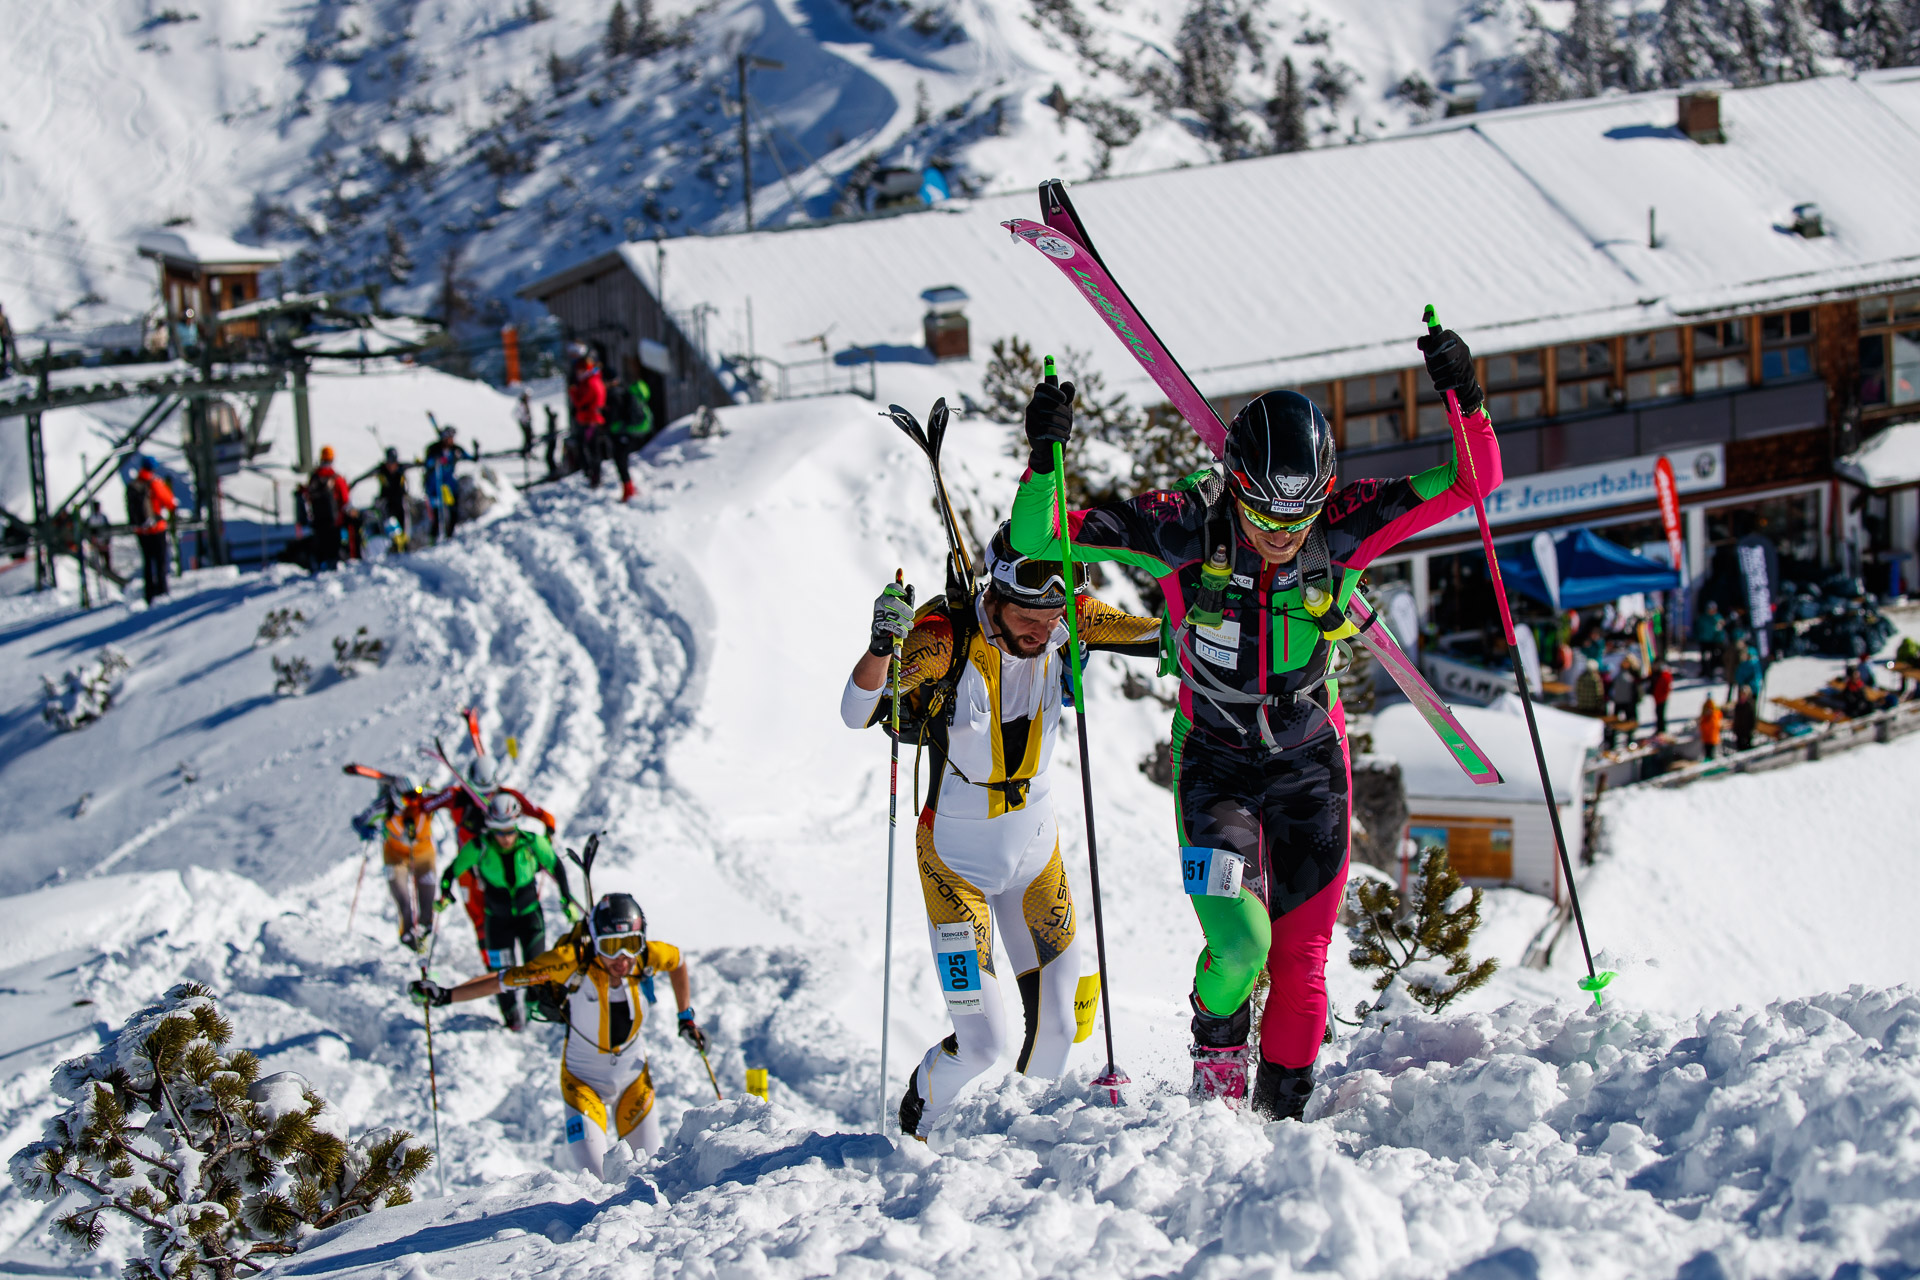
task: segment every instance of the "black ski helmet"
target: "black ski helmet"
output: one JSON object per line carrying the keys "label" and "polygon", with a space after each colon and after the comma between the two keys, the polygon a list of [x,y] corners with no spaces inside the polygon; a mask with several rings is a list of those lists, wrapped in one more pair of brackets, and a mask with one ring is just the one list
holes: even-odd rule
{"label": "black ski helmet", "polygon": [[1269,391],[1239,409],[1229,427],[1225,444],[1226,483],[1238,498],[1254,511],[1279,519],[1294,520],[1317,514],[1330,494],[1335,472],[1335,448],[1332,427],[1312,400],[1294,390]]}
{"label": "black ski helmet", "polygon": [[[991,584],[1000,597],[1020,607],[1038,610],[1063,609],[1066,603],[1065,579],[1060,561],[1032,559],[1018,553],[1010,541],[1010,522],[1003,522],[989,543],[988,562]],[[1083,594],[1089,589],[1085,563],[1075,563],[1074,568],[1075,594]]]}
{"label": "black ski helmet", "polygon": [[637,934],[644,940],[646,929],[646,920],[642,910],[634,897],[626,893],[610,893],[602,896],[593,908],[590,919],[590,929],[596,940],[602,937]]}

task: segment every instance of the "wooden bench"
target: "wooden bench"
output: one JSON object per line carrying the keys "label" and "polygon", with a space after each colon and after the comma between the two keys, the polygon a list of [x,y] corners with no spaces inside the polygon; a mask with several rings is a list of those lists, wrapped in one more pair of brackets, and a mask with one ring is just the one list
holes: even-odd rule
{"label": "wooden bench", "polygon": [[1844,713],[1803,698],[1776,697],[1769,699],[1776,705],[1784,707],[1809,719],[1832,724],[1845,723],[1849,718]]}

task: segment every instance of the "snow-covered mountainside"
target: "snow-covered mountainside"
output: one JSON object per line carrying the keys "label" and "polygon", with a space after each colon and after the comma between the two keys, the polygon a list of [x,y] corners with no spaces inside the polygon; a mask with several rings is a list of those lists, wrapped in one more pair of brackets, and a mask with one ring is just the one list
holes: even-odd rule
{"label": "snow-covered mountainside", "polygon": [[[913,196],[922,166],[938,165],[955,196],[1024,188],[1043,178],[1132,173],[1384,135],[1444,111],[1443,92],[1490,106],[1725,76],[1740,83],[1908,60],[1894,0],[1748,0],[1707,6],[1692,0],[1186,0],[605,0],[178,0],[15,0],[8,12],[7,76],[0,83],[0,295],[18,328],[65,316],[98,323],[146,310],[153,275],[130,255],[135,231],[172,220],[278,245],[293,255],[281,286],[382,284],[388,304],[487,323],[541,314],[512,290],[624,239],[726,231],[743,226],[736,57],[780,63],[749,72],[756,216],[762,227],[866,209],[888,194]],[[878,174],[902,169],[900,191]]]}
{"label": "snow-covered mountainside", "polygon": [[[1090,767],[1097,787],[1118,1058],[1137,1083],[1118,1112],[1088,1107],[1089,1044],[1062,1083],[990,1078],[922,1147],[880,1136],[877,1070],[886,852],[885,740],[840,727],[837,701],[875,590],[900,565],[924,591],[937,582],[940,545],[920,456],[862,400],[838,399],[723,410],[724,436],[695,440],[680,423],[649,451],[631,507],[569,481],[491,513],[448,545],[326,576],[191,574],[156,608],[0,599],[0,869],[0,1157],[33,1139],[54,1107],[48,1073],[183,976],[212,985],[268,1068],[307,1076],[355,1129],[395,1123],[429,1135],[425,1041],[377,863],[347,924],[362,856],[346,822],[371,789],[339,771],[349,759],[438,777],[419,749],[476,703],[494,743],[518,736],[517,782],[559,816],[564,844],[606,833],[597,888],[635,891],[659,937],[687,946],[726,1102],[715,1105],[700,1063],[668,1035],[650,1041],[669,1147],[610,1187],[557,1173],[559,1030],[509,1035],[484,1003],[435,1019],[445,1199],[431,1173],[420,1204],[347,1225],[278,1267],[289,1274],[460,1278],[532,1275],[1265,1275],[1317,1270],[1352,1276],[1829,1275],[1844,1263],[1909,1273],[1920,1210],[1918,996],[1902,987],[1920,953],[1900,914],[1910,897],[1916,738],[1779,773],[1612,801],[1608,854],[1591,876],[1587,918],[1605,962],[1624,969],[1599,1012],[1574,989],[1578,949],[1564,942],[1548,972],[1515,967],[1546,906],[1517,890],[1492,893],[1476,950],[1508,966],[1450,1015],[1339,1038],[1327,1049],[1312,1124],[1272,1126],[1184,1099],[1187,988],[1199,939],[1168,838],[1171,798],[1137,767],[1166,730],[1159,704],[1125,697],[1118,658],[1090,667],[1091,761],[1063,741],[1056,768]],[[923,914],[903,852],[895,913],[894,1072],[947,1029],[923,946]],[[949,437],[950,475],[976,526],[990,525],[1014,487],[1008,428],[965,421]],[[39,680],[111,648],[132,664],[100,721],[64,735],[41,722]],[[85,1274],[45,1236],[46,1208],[0,1189],[0,1273]],[[347,677],[333,670],[331,640],[362,627],[390,644],[385,665]],[[1087,894],[1078,785],[1055,788],[1075,892]],[[478,967],[466,919],[446,919],[433,969],[449,979]],[[304,696],[275,697],[272,658],[306,657],[317,674]],[[1328,982],[1342,1011],[1367,990],[1337,944]],[[260,621],[280,608],[306,615],[297,635],[256,643]],[[772,1103],[738,1099],[746,1066],[771,1070]],[[419,417],[406,383],[386,383],[394,422]]]}

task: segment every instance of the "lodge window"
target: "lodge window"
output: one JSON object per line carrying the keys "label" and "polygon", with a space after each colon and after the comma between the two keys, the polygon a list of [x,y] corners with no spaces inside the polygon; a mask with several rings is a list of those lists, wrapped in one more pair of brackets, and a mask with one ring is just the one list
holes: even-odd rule
{"label": "lodge window", "polygon": [[1920,321],[1920,290],[1862,301],[1858,381],[1859,403],[1865,408],[1898,406],[1920,402]]}
{"label": "lodge window", "polygon": [[1402,438],[1402,379],[1398,371],[1346,379],[1342,384],[1344,411],[1344,448],[1361,449],[1394,443]]}
{"label": "lodge window", "polygon": [[1680,331],[1675,328],[1627,336],[1624,341],[1626,367],[1625,390],[1627,403],[1634,404],[1678,397],[1682,392]]}
{"label": "lodge window", "polygon": [[1770,382],[1811,376],[1813,369],[1813,314],[1810,308],[1762,316],[1760,321],[1762,345],[1761,381]]}
{"label": "lodge window", "polygon": [[1613,352],[1611,343],[1602,341],[1562,345],[1555,349],[1555,368],[1557,379],[1555,410],[1557,414],[1575,414],[1612,407]]}
{"label": "lodge window", "polygon": [[1745,320],[1728,320],[1693,326],[1694,367],[1693,387],[1695,393],[1739,389],[1750,382],[1748,326]]}
{"label": "lodge window", "polygon": [[1536,350],[1493,355],[1486,359],[1483,382],[1488,412],[1493,421],[1504,425],[1538,419],[1545,415],[1545,366],[1543,352]]}

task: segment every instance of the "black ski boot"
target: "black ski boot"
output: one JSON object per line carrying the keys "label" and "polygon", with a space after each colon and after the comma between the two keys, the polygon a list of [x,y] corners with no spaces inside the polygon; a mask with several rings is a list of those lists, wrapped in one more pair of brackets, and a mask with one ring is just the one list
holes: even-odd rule
{"label": "black ski boot", "polygon": [[1313,1090],[1313,1069],[1311,1065],[1296,1069],[1282,1067],[1269,1062],[1262,1057],[1258,1064],[1250,1104],[1255,1113],[1269,1120],[1301,1119]]}
{"label": "black ski boot", "polygon": [[919,1131],[925,1104],[917,1089],[918,1066],[910,1074],[907,1088],[899,1107],[898,1117],[901,1133],[924,1143],[926,1139]]}
{"label": "black ski boot", "polygon": [[1245,1003],[1235,1012],[1224,1017],[1215,1016],[1206,1010],[1195,993],[1190,993],[1190,1004],[1194,1012],[1190,1026],[1194,1041],[1191,1051],[1193,1070],[1189,1096],[1200,1101],[1220,1099],[1236,1107],[1247,1094],[1246,1070],[1248,1041],[1250,1030],[1250,1004]]}

